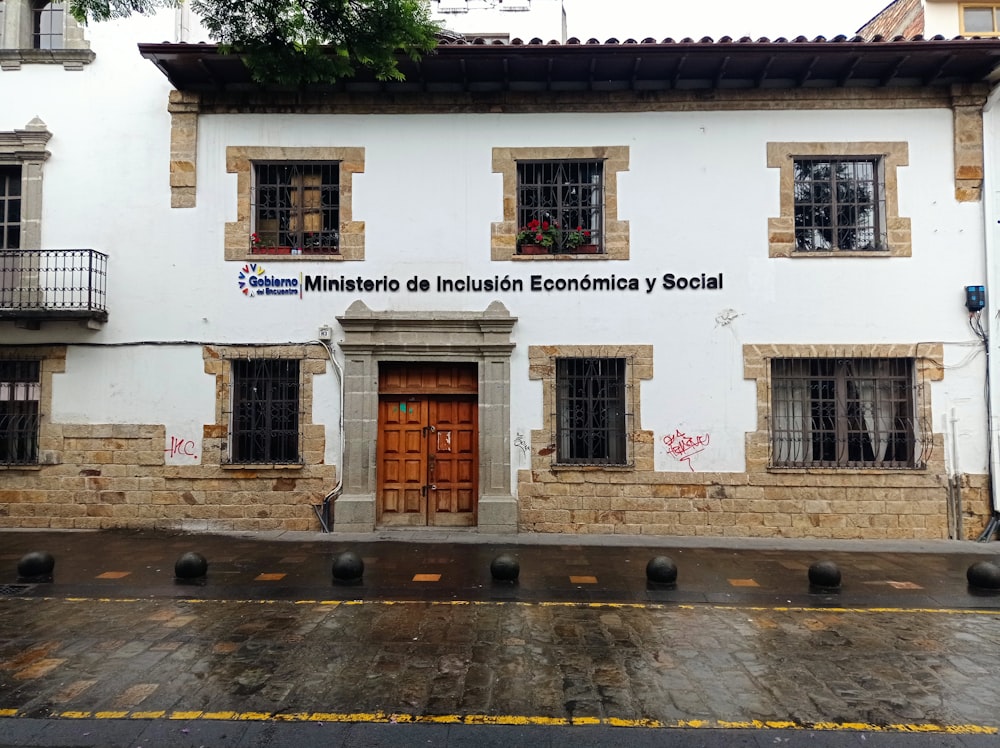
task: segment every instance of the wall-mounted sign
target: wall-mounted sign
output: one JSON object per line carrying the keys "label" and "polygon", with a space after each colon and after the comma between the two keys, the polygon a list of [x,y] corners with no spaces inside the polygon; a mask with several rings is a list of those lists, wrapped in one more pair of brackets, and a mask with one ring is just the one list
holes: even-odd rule
{"label": "wall-mounted sign", "polygon": [[238,284],[241,291],[247,297],[270,296],[302,296],[312,293],[402,292],[443,294],[452,293],[470,293],[637,292],[649,294],[667,291],[711,291],[723,289],[724,273],[706,273],[688,274],[666,273],[656,276],[626,276],[615,274],[575,277],[531,275],[527,279],[504,276],[477,276],[467,275],[458,277],[436,276],[429,277],[413,276],[403,280],[385,275],[378,277],[340,275],[332,276],[318,274],[291,276],[284,276],[268,273],[261,264],[248,263],[239,271]]}

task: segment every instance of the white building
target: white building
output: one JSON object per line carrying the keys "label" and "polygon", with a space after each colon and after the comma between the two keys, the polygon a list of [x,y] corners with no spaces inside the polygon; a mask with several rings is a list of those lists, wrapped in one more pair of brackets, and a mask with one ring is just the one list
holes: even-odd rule
{"label": "white building", "polygon": [[379,82],[364,74],[328,87],[293,93],[254,85],[242,63],[205,44],[159,43],[176,37],[173,14],[90,26],[74,49],[30,50],[31,36],[10,31],[8,0],[0,78],[0,192],[5,218],[0,274],[0,526],[370,529],[383,526],[465,526],[486,531],[863,538],[975,537],[991,518],[985,349],[972,287],[986,285],[983,116],[1000,45],[984,39],[664,42],[635,44],[444,44],[419,63],[401,62],[405,82]]}

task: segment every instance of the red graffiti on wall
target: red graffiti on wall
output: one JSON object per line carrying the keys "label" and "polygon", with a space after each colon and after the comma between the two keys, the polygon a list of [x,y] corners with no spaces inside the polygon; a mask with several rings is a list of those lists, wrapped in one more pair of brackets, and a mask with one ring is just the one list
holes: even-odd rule
{"label": "red graffiti on wall", "polygon": [[167,447],[164,451],[167,456],[171,458],[182,456],[190,457],[197,460],[197,455],[194,441],[189,439],[184,439],[180,437],[170,436]]}
{"label": "red graffiti on wall", "polygon": [[711,435],[707,434],[688,435],[676,428],[674,433],[662,437],[669,453],[680,461],[687,463],[691,471],[694,472],[694,468],[691,463],[692,458],[703,451],[709,445]]}

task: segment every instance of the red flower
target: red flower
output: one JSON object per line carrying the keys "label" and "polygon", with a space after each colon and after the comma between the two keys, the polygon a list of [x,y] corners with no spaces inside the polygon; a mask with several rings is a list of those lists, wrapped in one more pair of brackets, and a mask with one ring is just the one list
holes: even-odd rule
{"label": "red flower", "polygon": [[535,242],[540,243],[543,241],[544,237],[541,233],[537,233],[535,237]]}
{"label": "red flower", "polygon": [[549,229],[549,223],[548,221],[544,221],[543,223],[542,221],[541,227],[543,231]]}

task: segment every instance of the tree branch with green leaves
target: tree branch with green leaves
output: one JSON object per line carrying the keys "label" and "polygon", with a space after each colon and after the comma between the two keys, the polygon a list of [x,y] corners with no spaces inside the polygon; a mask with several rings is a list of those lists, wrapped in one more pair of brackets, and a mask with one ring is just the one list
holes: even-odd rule
{"label": "tree branch with green leaves", "polygon": [[[353,76],[362,68],[372,71],[379,80],[403,79],[397,63],[400,54],[419,59],[434,48],[439,27],[431,21],[427,4],[421,0],[246,0],[191,0],[191,9],[199,16],[211,39],[219,43],[220,52],[242,56],[256,82],[292,86],[332,82]],[[177,7],[179,0],[71,0],[70,9],[77,21],[104,21],[138,14],[151,14],[164,7]]]}

